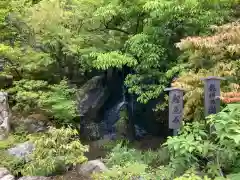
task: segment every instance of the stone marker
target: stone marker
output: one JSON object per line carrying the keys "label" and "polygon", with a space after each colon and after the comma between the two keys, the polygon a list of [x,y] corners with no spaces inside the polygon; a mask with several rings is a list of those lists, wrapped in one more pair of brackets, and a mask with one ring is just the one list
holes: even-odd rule
{"label": "stone marker", "polygon": [[165,91],[169,91],[169,125],[169,129],[173,129],[173,135],[177,135],[178,129],[180,128],[183,114],[183,89],[177,88],[166,88]]}
{"label": "stone marker", "polygon": [[[204,81],[204,101],[205,117],[207,117],[209,115],[218,113],[220,110],[220,99],[218,98],[216,98],[220,96],[220,80],[225,80],[225,79],[220,77],[209,76],[209,77],[200,79]],[[214,126],[210,126],[210,133],[214,131]]]}
{"label": "stone marker", "polygon": [[221,99],[215,98],[220,96],[220,80],[226,80],[223,78],[211,76],[209,77],[200,79],[204,81],[204,103],[205,113],[205,117],[211,114],[215,114],[219,112],[220,110],[220,100]]}

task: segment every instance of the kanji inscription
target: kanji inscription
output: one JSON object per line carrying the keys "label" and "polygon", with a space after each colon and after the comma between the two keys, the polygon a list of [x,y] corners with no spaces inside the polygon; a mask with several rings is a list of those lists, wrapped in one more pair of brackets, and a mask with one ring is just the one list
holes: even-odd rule
{"label": "kanji inscription", "polygon": [[169,91],[169,129],[179,129],[181,124],[182,119],[183,103],[183,90],[176,88],[170,88],[166,90]]}
{"label": "kanji inscription", "polygon": [[219,112],[220,108],[220,100],[215,97],[220,96],[220,80],[223,80],[223,78],[215,77],[210,77],[202,79],[204,82],[204,97],[205,95],[204,102],[205,112],[205,116],[207,116],[211,114],[215,114]]}

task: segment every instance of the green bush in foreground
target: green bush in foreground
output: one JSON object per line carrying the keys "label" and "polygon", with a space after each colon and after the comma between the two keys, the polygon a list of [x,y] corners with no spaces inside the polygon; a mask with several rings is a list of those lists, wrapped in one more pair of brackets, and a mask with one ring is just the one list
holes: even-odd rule
{"label": "green bush in foreground", "polygon": [[81,143],[76,136],[78,133],[77,131],[70,128],[64,128],[58,129],[54,128],[50,128],[49,132],[38,137],[30,137],[30,139],[35,145],[35,149],[33,153],[30,157],[31,161],[25,165],[22,171],[22,175],[44,176],[53,174],[60,171],[66,170],[66,168],[71,165],[75,165],[78,163],[82,163],[88,160],[83,154],[88,150],[88,147],[81,144]]}
{"label": "green bush in foreground", "polygon": [[[176,179],[177,180],[211,180],[224,180],[228,179],[233,180],[239,178],[240,166],[240,152],[239,148],[240,142],[240,104],[230,104],[218,114],[209,116],[206,124],[203,122],[196,122],[185,124],[178,136],[170,137],[158,152],[142,152],[117,145],[107,157],[107,164],[109,167],[109,171],[103,173],[98,176],[94,175],[95,180],[103,179],[105,180],[128,179],[136,177],[142,177],[143,179],[170,180]],[[214,126],[215,127],[214,131],[209,132],[209,128]],[[165,148],[168,153],[163,153]],[[193,169],[196,171],[189,171]]]}
{"label": "green bush in foreground", "polygon": [[[83,163],[88,159],[84,156],[84,152],[88,150],[87,146],[82,145],[77,136],[78,132],[70,128],[64,128],[58,129],[54,128],[50,128],[48,133],[34,134],[28,136],[28,137],[17,135],[11,135],[5,140],[0,142],[0,159],[1,165],[11,171],[12,174],[16,175],[20,174],[28,176],[28,175],[35,176],[45,176],[53,174],[59,171],[65,171],[68,166],[74,165],[78,163]],[[33,153],[29,156],[30,162],[26,163],[23,159],[20,159],[8,154],[7,150],[17,144],[28,140],[32,141],[36,145]]]}
{"label": "green bush in foreground", "polygon": [[15,134],[10,134],[7,139],[0,141],[0,158],[1,166],[2,166],[8,169],[12,174],[17,175],[22,169],[25,163],[22,159],[17,158],[7,153],[7,149],[11,148],[12,147],[16,144],[23,142],[25,142],[27,139],[25,135],[23,134],[19,135]]}

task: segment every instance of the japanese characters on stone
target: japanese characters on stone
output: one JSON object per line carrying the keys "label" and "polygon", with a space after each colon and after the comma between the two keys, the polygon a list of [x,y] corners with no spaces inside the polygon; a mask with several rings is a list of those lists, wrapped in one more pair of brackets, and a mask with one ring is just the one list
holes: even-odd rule
{"label": "japanese characters on stone", "polygon": [[177,89],[172,88],[172,90],[170,87],[169,92],[169,128],[172,129],[179,129],[181,124],[182,119],[183,107],[183,91],[180,89],[175,88]]}
{"label": "japanese characters on stone", "polygon": [[219,112],[220,108],[220,100],[215,97],[220,97],[220,80],[224,80],[223,78],[215,77],[207,77],[209,78],[205,78],[201,79],[204,81],[204,102],[205,112],[205,116],[207,116],[211,114],[215,114]]}

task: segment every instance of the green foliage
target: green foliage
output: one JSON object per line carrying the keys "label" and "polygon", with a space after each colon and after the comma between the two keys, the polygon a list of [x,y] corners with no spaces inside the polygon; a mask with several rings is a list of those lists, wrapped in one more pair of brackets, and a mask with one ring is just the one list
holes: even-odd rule
{"label": "green foliage", "polygon": [[174,180],[212,180],[206,176],[203,177],[203,178],[200,176],[196,175],[197,173],[193,171],[194,172],[191,171],[187,171],[189,172],[186,172],[183,176],[175,178]]}
{"label": "green foliage", "polygon": [[18,174],[22,169],[25,163],[24,160],[21,159],[13,156],[8,153],[7,150],[17,144],[20,143],[27,141],[28,139],[25,133],[19,132],[18,133],[10,134],[7,139],[3,140],[0,141],[0,158],[1,166],[5,167],[6,168],[15,175],[19,175]]}
{"label": "green foliage", "polygon": [[88,147],[82,145],[80,141],[76,139],[77,131],[70,128],[62,128],[60,129],[50,128],[49,132],[38,137],[31,137],[30,139],[35,145],[34,152],[30,156],[31,161],[25,165],[22,171],[21,171],[23,175],[29,175],[44,176],[52,174],[60,170],[64,170],[69,165],[75,165],[78,163],[83,163],[88,159],[83,155],[88,149]]}
{"label": "green foliage", "polygon": [[[136,94],[140,102],[146,103],[151,99],[158,98],[174,75],[185,70],[187,65],[183,63],[178,64],[177,59],[180,51],[173,45],[185,36],[209,33],[208,27],[212,24],[219,24],[231,19],[237,1],[233,0],[228,1],[190,0],[179,1],[157,0],[148,1],[144,0],[122,1],[115,0],[111,1],[85,0],[54,0],[50,1],[46,0],[37,1],[23,0],[17,1],[13,0],[7,1],[2,0],[0,12],[0,32],[3,38],[0,44],[0,57],[5,60],[4,69],[0,76],[11,76],[15,83],[14,88],[22,88],[18,82],[41,83],[46,83],[47,94],[42,95],[40,102],[34,102],[33,98],[40,99],[38,92],[21,92],[30,98],[25,100],[18,96],[14,96],[14,100],[28,103],[23,107],[20,102],[16,107],[28,111],[33,111],[37,108],[64,123],[69,123],[76,116],[72,100],[67,94],[58,91],[54,86],[61,86],[66,77],[69,82],[83,83],[86,78],[83,73],[96,69],[103,70],[111,68],[123,68],[128,65],[132,72],[124,79],[130,93]],[[64,85],[63,89],[68,92],[72,90]],[[48,96],[53,98],[47,100]]]}
{"label": "green foliage", "polygon": [[238,21],[227,24],[221,26],[213,27],[214,35],[206,36],[192,37],[188,37],[181,40],[182,41],[176,44],[178,48],[183,51],[182,55],[179,58],[179,63],[185,63],[189,66],[183,71],[181,73],[177,80],[172,84],[173,86],[183,88],[186,92],[184,96],[185,103],[184,108],[184,114],[185,120],[200,120],[204,118],[203,100],[203,83],[200,78],[211,76],[215,76],[222,77],[226,78],[226,81],[221,81],[221,92],[234,92],[239,91],[240,69],[239,49],[240,39],[238,35],[240,31],[240,25]]}
{"label": "green foliage", "polygon": [[49,85],[46,81],[36,80],[30,80],[22,79],[22,80],[14,82],[14,86],[7,90],[12,96],[15,101],[14,103],[13,109],[15,112],[30,113],[37,111],[43,112],[54,118],[57,122],[61,124],[65,124],[73,122],[73,119],[77,116],[76,107],[76,103],[74,100],[75,94],[75,90],[69,88],[66,81],[62,81],[58,84],[53,85]]}
{"label": "green foliage", "polygon": [[132,57],[128,55],[128,56],[124,54],[124,55],[118,52],[113,51],[113,52],[108,53],[104,53],[98,54],[100,53],[94,54],[92,54],[92,56],[96,56],[97,58],[94,62],[96,68],[100,69],[104,69],[104,70],[108,69],[112,67],[122,68],[125,64],[126,65],[130,67],[131,67],[137,64],[137,61]]}
{"label": "green foliage", "polygon": [[[230,104],[219,113],[208,117],[207,126],[206,126],[204,122],[195,122],[191,124],[186,124],[181,131],[179,136],[169,137],[167,141],[164,145],[168,147],[170,155],[170,162],[168,166],[175,168],[174,176],[178,175],[190,168],[194,166],[199,169],[206,173],[211,177],[223,176],[222,175],[224,171],[233,172],[239,170],[239,164],[237,159],[239,159],[239,129],[238,131],[240,117],[239,114],[240,111],[239,104]],[[214,131],[209,132],[209,130],[207,127],[214,127]]]}
{"label": "green foliage", "polygon": [[[180,67],[176,60],[179,53],[173,44],[185,36],[194,35],[201,33],[204,34],[209,33],[208,27],[212,24],[220,24],[231,18],[232,8],[237,2],[235,1],[222,1],[214,2],[206,0],[202,1],[195,0],[187,1],[167,1],[154,0],[150,1],[123,1],[125,2],[115,1],[107,2],[101,7],[97,9],[97,16],[103,22],[99,29],[104,29],[107,34],[113,39],[121,37],[123,39],[122,46],[113,46],[109,49],[103,49],[92,65],[96,67],[105,69],[109,67],[121,67],[125,65],[131,66],[132,74],[127,75],[125,83],[128,87],[130,92],[138,95],[138,101],[145,103],[152,99],[157,98],[175,74],[181,72],[184,67],[181,63]],[[122,53],[116,53],[120,49]],[[124,59],[124,53],[126,57]],[[129,59],[129,54],[131,58]]]}
{"label": "green foliage", "polygon": [[165,164],[169,162],[169,156],[166,148],[160,149],[157,151],[151,151],[151,150],[144,152],[140,152],[142,151],[134,149],[126,146],[127,145],[123,146],[121,142],[120,144],[116,145],[107,156],[105,160],[106,164],[109,168],[109,171],[105,172],[102,174],[94,174],[94,178],[97,179],[121,179],[119,178],[127,179],[141,177],[145,179],[151,179],[157,177],[162,177],[161,172],[158,173],[154,168],[158,167],[158,165],[163,164]]}
{"label": "green foliage", "polygon": [[111,167],[115,165],[121,166],[125,165],[128,162],[141,162],[141,152],[134,149],[128,149],[126,146],[122,147],[121,144],[118,144],[117,146],[113,148],[112,152],[108,155],[107,160],[107,166]]}
{"label": "green foliage", "polygon": [[137,178],[142,178],[148,180],[149,180],[152,178],[150,174],[148,173],[146,173],[147,166],[145,164],[133,163],[129,163],[129,162],[122,167],[117,165],[112,168],[108,171],[105,172],[101,174],[94,174],[93,177],[94,180],[103,180],[101,179],[108,180],[127,180]]}
{"label": "green foliage", "polygon": [[143,177],[146,179],[162,179],[171,180],[175,178],[177,180],[197,180],[204,179],[208,180],[213,179],[224,179],[224,175],[229,179],[240,176],[238,175],[240,164],[239,139],[240,131],[238,130],[240,119],[240,104],[230,104],[219,113],[208,117],[207,121],[199,121],[184,124],[178,136],[170,137],[167,140],[158,151],[150,151],[142,152],[119,144],[110,152],[106,158],[106,163],[109,168],[109,171],[99,174],[94,175],[94,179],[128,179],[136,177]]}
{"label": "green foliage", "polygon": [[1,140],[0,143],[0,150],[5,150],[9,148],[18,143],[24,142],[28,139],[25,133],[21,133],[17,134],[10,134],[7,139]]}
{"label": "green foliage", "polygon": [[23,168],[25,164],[24,160],[13,156],[11,155],[9,155],[9,153],[5,151],[0,150],[1,155],[0,156],[1,166],[5,167],[6,168],[14,175],[18,175],[21,171]]}

